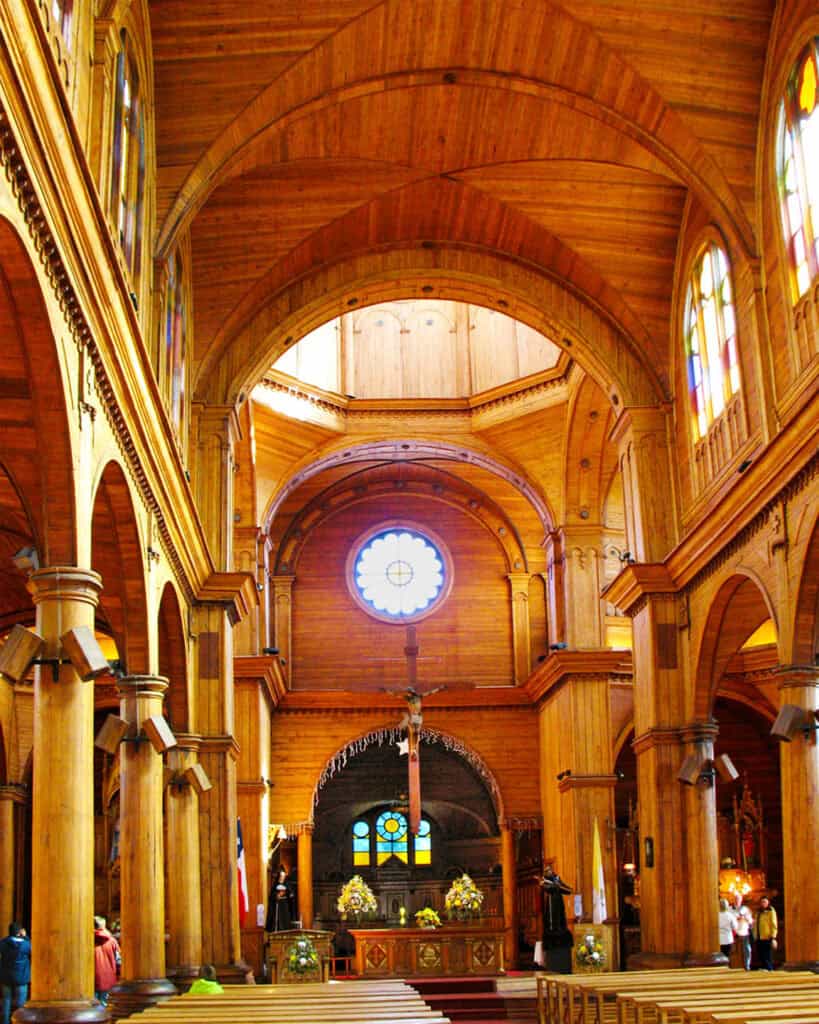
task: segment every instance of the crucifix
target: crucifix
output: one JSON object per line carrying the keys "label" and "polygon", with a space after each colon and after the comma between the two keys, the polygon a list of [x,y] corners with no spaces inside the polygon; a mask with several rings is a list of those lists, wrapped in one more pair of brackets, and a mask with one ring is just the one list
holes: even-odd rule
{"label": "crucifix", "polygon": [[[413,835],[417,835],[420,827],[421,811],[420,780],[420,746],[422,722],[422,697],[444,688],[440,686],[421,692],[417,688],[417,665],[418,647],[415,627],[408,624],[406,643],[404,650],[407,661],[407,672],[408,686],[403,692],[408,704],[407,712],[398,725],[407,729],[406,739],[399,744],[399,753],[408,755],[408,793],[409,827]],[[398,691],[386,691],[394,693]]]}

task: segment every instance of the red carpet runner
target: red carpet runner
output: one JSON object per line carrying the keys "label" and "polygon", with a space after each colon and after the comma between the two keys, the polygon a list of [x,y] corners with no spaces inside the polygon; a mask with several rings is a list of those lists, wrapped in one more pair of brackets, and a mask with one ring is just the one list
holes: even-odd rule
{"label": "red carpet runner", "polygon": [[429,1006],[450,1019],[455,1024],[494,1024],[508,1021],[513,1018],[520,1022],[536,1020],[536,1011],[534,1005],[525,1007],[525,1015],[520,1015],[527,1001],[507,1000],[497,993],[494,978],[409,978],[406,982],[414,987]]}

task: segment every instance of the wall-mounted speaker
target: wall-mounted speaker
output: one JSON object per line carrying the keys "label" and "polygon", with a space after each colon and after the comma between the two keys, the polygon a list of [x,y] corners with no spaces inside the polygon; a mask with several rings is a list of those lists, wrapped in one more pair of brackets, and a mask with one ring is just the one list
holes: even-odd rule
{"label": "wall-mounted speaker", "polygon": [[113,714],[108,714],[94,741],[94,745],[112,755],[116,754],[120,743],[128,731],[129,726],[127,721]]}
{"label": "wall-mounted speaker", "polygon": [[202,766],[198,763],[194,763],[183,772],[183,776],[200,795],[212,789],[212,784],[207,774]]}
{"label": "wall-mounted speaker", "polygon": [[160,716],[153,716],[144,720],[142,724],[142,729],[156,751],[161,754],[167,750],[177,745],[176,737],[164,717]]}

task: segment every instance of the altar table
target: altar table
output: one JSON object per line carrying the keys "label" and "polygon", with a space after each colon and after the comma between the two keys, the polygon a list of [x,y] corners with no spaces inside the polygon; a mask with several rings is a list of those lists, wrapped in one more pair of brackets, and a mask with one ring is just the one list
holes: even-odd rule
{"label": "altar table", "polygon": [[356,972],[362,977],[496,975],[504,973],[504,932],[486,929],[479,924],[448,924],[436,929],[411,928],[350,929],[356,941]]}

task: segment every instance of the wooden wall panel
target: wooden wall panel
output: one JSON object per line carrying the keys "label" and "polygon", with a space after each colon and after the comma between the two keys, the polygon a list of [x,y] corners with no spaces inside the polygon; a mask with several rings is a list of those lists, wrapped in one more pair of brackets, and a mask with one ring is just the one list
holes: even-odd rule
{"label": "wooden wall panel", "polygon": [[494,538],[469,516],[445,504],[398,493],[394,496],[351,507],[319,525],[308,539],[295,571],[296,579],[293,590],[293,688],[368,689],[406,684],[405,629],[401,624],[382,623],[364,612],[351,597],[345,580],[345,564],[350,549],[361,534],[385,521],[405,520],[436,532],[448,548],[453,561],[454,581],[451,592],[439,609],[417,624],[419,653],[418,678],[422,684],[510,685],[512,681],[511,614],[506,562]]}
{"label": "wooden wall panel", "polygon": [[[274,715],[272,727],[272,779],[274,786],[270,795],[270,818],[293,825],[310,820],[313,791],[329,759],[349,742],[376,729],[396,726],[401,715],[375,710],[347,712],[280,712]],[[424,713],[425,726],[457,737],[479,756],[495,778],[503,801],[503,813],[509,817],[532,817],[538,814],[540,801],[538,763],[538,729],[536,712],[531,709],[472,709],[452,710],[433,708]],[[513,735],[514,745],[508,740]]]}

